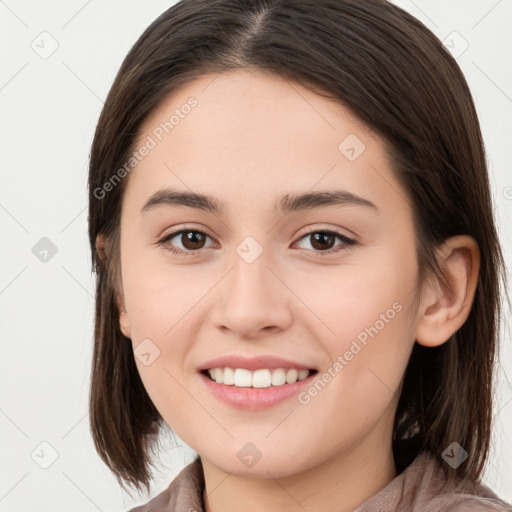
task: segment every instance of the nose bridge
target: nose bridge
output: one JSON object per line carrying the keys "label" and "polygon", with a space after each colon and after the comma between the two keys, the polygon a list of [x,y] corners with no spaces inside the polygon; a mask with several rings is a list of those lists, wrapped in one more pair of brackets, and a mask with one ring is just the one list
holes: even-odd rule
{"label": "nose bridge", "polygon": [[268,309],[273,301],[271,296],[275,296],[277,281],[268,267],[271,266],[272,255],[269,249],[264,249],[253,237],[247,237],[236,249],[236,253],[232,260],[233,270],[229,280],[229,293],[227,297],[231,302],[230,306],[243,310],[250,307],[255,313],[257,309],[261,311]]}
{"label": "nose bridge", "polygon": [[273,327],[283,329],[287,327],[291,319],[289,296],[280,280],[276,277],[271,250],[266,249],[252,237],[248,237],[239,244],[230,262],[231,270],[226,277],[215,305],[214,323],[219,327],[225,327],[237,332],[241,336],[253,336],[262,329]]}

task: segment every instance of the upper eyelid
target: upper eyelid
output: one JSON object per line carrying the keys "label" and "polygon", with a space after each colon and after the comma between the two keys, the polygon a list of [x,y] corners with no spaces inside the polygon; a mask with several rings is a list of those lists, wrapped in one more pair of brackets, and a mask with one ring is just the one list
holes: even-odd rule
{"label": "upper eyelid", "polygon": [[[318,232],[330,232],[341,236],[351,240],[356,241],[357,237],[354,233],[349,232],[347,233],[339,230],[342,228],[335,228],[329,227],[325,228],[321,227],[315,227],[311,228],[306,228],[306,231],[302,232],[298,237],[299,239],[307,235]],[[344,231],[349,231],[345,229]]]}
{"label": "upper eyelid", "polygon": [[[356,235],[345,228],[345,230],[350,232],[346,233],[338,231],[342,228],[324,227],[315,227],[311,228],[303,228],[307,230],[296,236],[300,238],[308,234],[319,232],[333,232],[340,235],[350,238],[356,239],[358,237]],[[215,238],[214,236],[209,234],[208,229],[201,227],[189,226],[185,225],[181,227],[166,234],[159,236],[160,239],[179,234],[183,232],[194,231],[203,233],[211,238]]]}

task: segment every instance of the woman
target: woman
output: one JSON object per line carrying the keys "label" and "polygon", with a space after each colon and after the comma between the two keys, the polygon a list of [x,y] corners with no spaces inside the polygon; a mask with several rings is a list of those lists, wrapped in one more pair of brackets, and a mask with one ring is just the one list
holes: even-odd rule
{"label": "woman", "polygon": [[91,152],[89,232],[97,285],[95,340],[90,402],[92,431],[98,452],[122,484],[149,488],[151,456],[161,429],[166,424],[199,455],[160,495],[138,510],[357,510],[508,510],[512,508],[480,482],[490,443],[493,373],[500,315],[499,302],[503,260],[494,222],[482,137],[470,92],[457,63],[428,29],[401,9],[381,0],[264,1],[186,0],[171,7],[149,26],[128,54],[114,82],[99,121]]}

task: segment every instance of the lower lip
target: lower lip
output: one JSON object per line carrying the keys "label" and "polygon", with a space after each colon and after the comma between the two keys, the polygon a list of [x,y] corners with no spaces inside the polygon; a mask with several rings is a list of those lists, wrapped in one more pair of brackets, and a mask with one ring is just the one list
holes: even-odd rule
{"label": "lower lip", "polygon": [[218,398],[222,401],[233,407],[247,410],[258,410],[267,408],[277,404],[292,396],[296,396],[302,389],[310,384],[316,373],[312,373],[306,378],[291,384],[284,384],[280,386],[271,386],[266,388],[238,387],[231,385],[226,385],[215,382],[205,375],[200,372],[200,376],[210,391]]}

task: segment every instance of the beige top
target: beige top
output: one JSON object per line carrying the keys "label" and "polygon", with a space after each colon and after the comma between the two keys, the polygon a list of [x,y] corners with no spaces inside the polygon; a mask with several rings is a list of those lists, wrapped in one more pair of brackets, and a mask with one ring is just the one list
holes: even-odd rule
{"label": "beige top", "polygon": [[[401,473],[394,478],[390,483],[358,507],[352,512],[512,512],[512,506],[501,500],[488,488],[482,484],[478,485],[466,484],[448,485],[443,470],[433,456],[424,451]],[[127,512],[204,512],[203,494],[204,486],[204,476],[201,463],[196,460],[183,469],[170,484],[168,488],[144,505],[131,509]]]}

